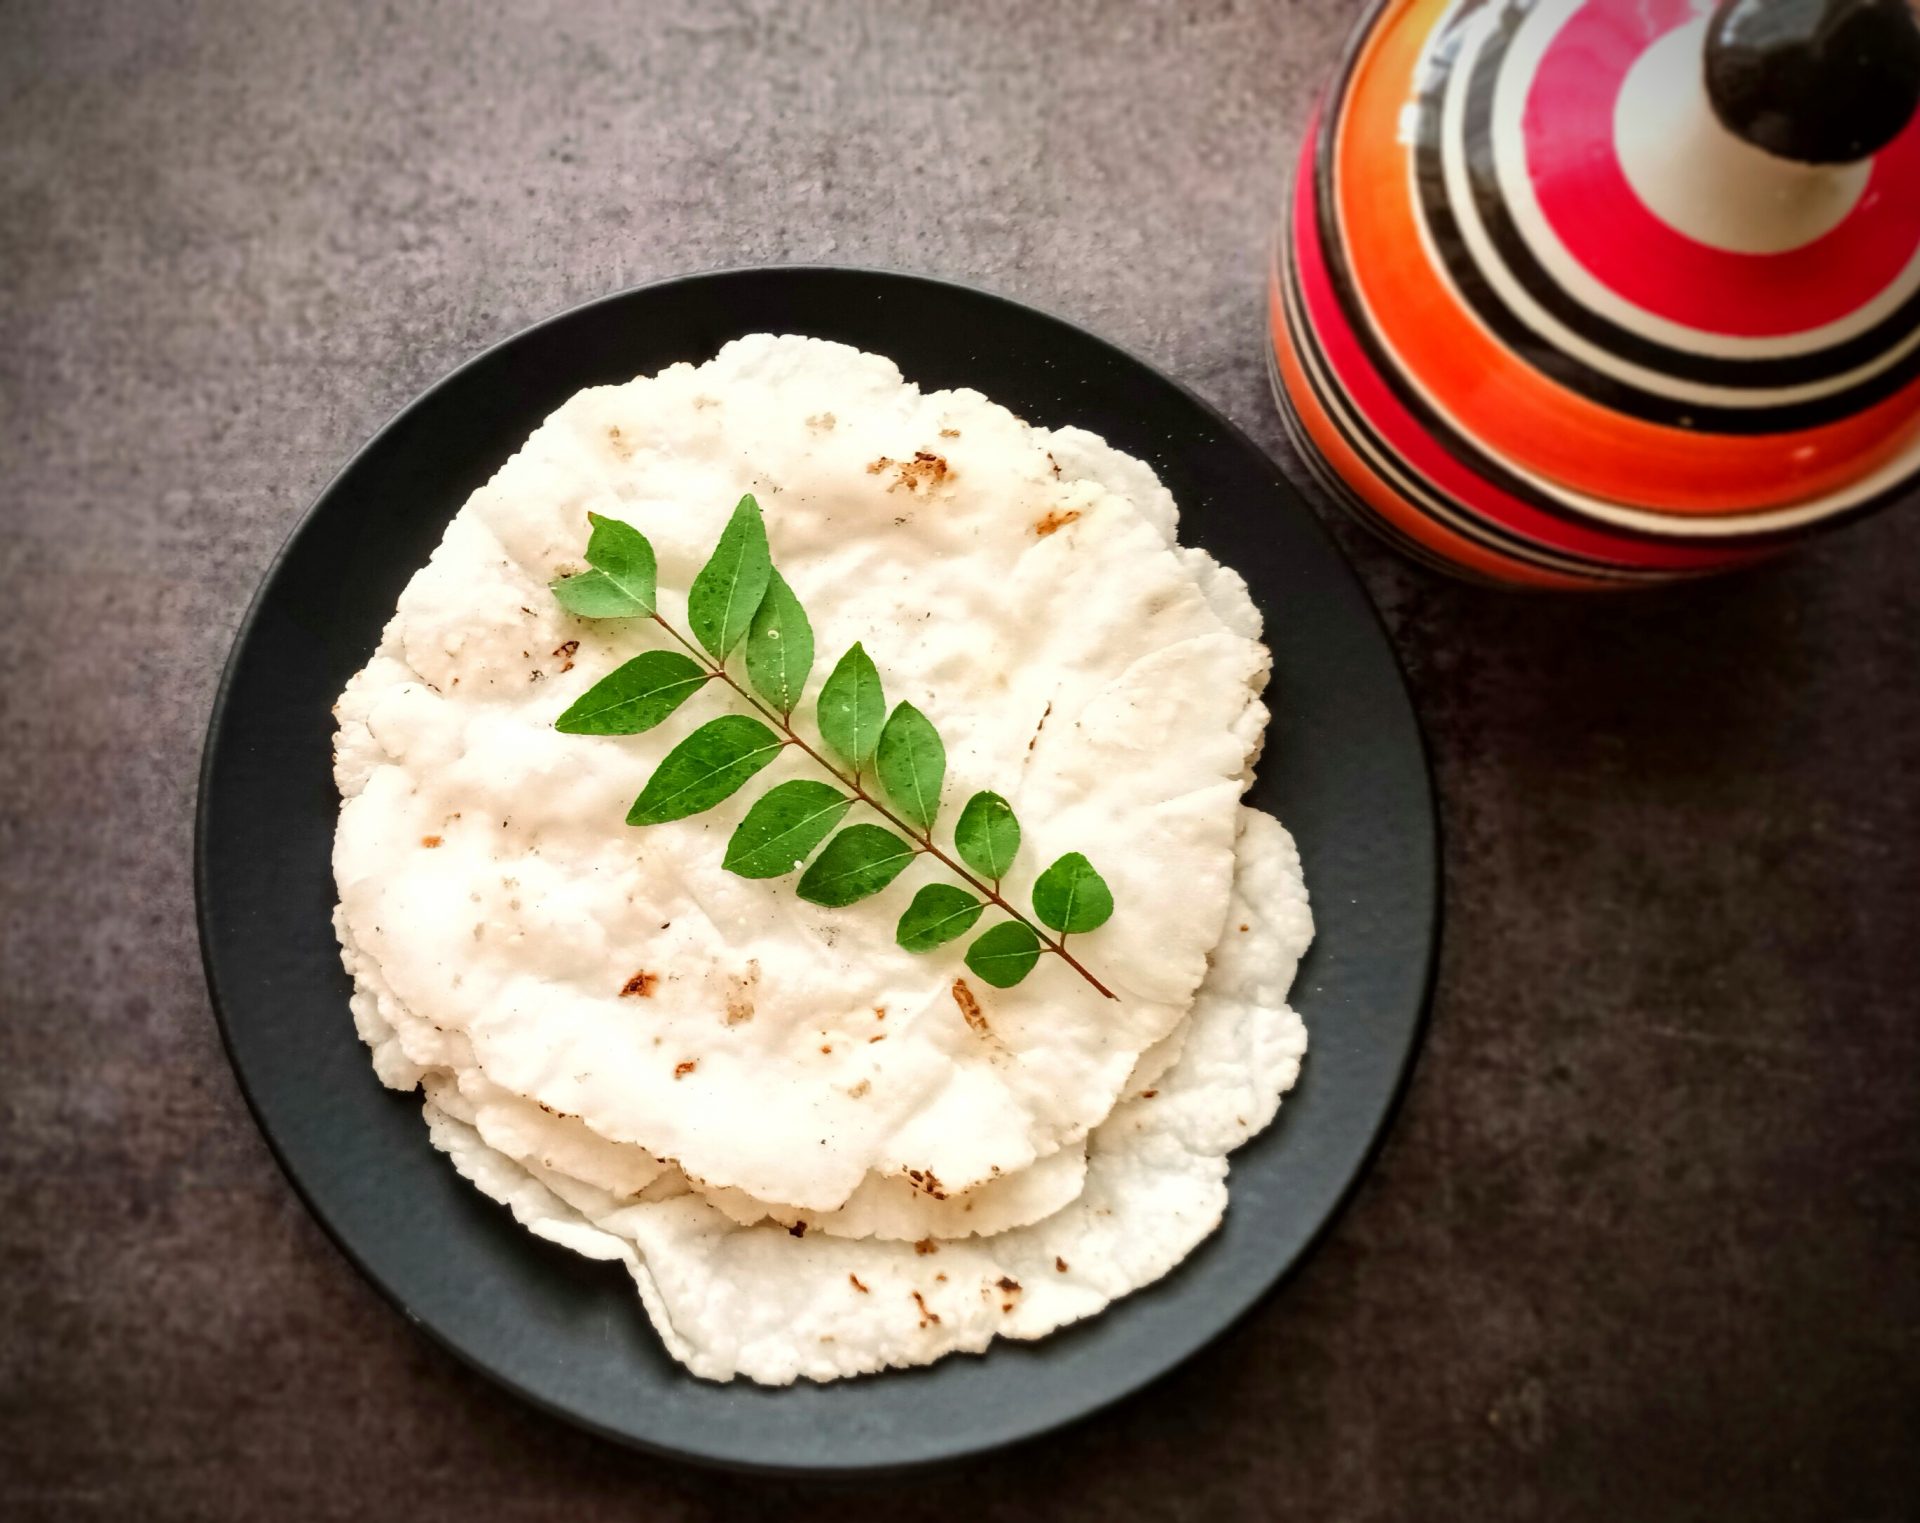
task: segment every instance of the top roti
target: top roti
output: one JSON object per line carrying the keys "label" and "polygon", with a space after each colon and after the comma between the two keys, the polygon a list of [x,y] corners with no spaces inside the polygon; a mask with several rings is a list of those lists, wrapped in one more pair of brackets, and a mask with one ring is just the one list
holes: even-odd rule
{"label": "top roti", "polygon": [[[349,937],[414,1016],[465,1037],[491,1082],[679,1165],[695,1182],[816,1211],[839,1208],[870,1174],[907,1177],[930,1194],[949,1195],[1023,1168],[1081,1138],[1113,1108],[1140,1053],[1167,1035],[1188,1011],[1222,927],[1233,870],[1237,804],[1263,727],[1267,653],[1241,620],[1225,624],[1168,538],[1167,504],[1137,502],[1113,469],[1083,476],[1048,454],[1049,438],[972,391],[921,394],[887,360],[816,340],[762,335],[732,343],[711,362],[580,394],[555,413],[457,515],[431,561],[409,583],[376,657],[342,695],[337,770],[344,796],[334,862]],[[853,642],[865,642],[893,701],[911,700],[941,731],[950,761],[935,838],[945,844],[964,799],[986,787],[1010,799],[1026,837],[1004,891],[1024,906],[1037,873],[1064,851],[1084,851],[1113,888],[1115,914],[1072,949],[1120,998],[1109,1001],[1054,956],[1011,991],[970,983],[980,1016],[969,1022],[954,994],[960,948],[916,957],[893,944],[894,925],[917,887],[947,875],[925,858],[878,896],[836,911],[801,902],[790,880],[741,880],[720,867],[727,836],[766,786],[819,772],[792,748],[729,802],[691,819],[633,830],[623,815],[662,757],[697,725],[732,706],[715,686],[652,732],[618,739],[561,735],[552,722],[592,681],[668,637],[649,621],[577,621],[558,608],[547,583],[581,565],[591,510],[632,522],[658,551],[661,614],[684,629],[684,594],[743,492],[761,502],[776,563],[810,614],[820,657],[795,725],[812,740],[818,680]]]}

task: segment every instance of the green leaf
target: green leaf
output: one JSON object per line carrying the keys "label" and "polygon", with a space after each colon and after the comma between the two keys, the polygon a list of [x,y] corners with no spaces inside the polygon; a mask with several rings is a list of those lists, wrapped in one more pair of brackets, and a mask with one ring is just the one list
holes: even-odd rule
{"label": "green leaf", "polygon": [[1041,947],[1036,933],[1023,922],[1010,920],[994,926],[980,936],[968,949],[964,959],[967,967],[986,982],[998,988],[1012,987],[1026,977],[1040,957]]}
{"label": "green leaf", "polygon": [[1105,923],[1113,912],[1113,898],[1108,886],[1084,855],[1068,852],[1043,871],[1034,884],[1033,897],[1035,912],[1046,925],[1063,934],[1088,932]]}
{"label": "green leaf", "polygon": [[854,801],[826,783],[803,779],[777,784],[751,807],[729,841],[723,861],[724,868],[747,879],[777,878],[798,869],[804,860],[836,826]]}
{"label": "green leaf", "polygon": [[905,950],[916,953],[931,951],[967,932],[979,918],[986,905],[971,894],[953,885],[930,884],[921,888],[897,925],[896,942]]}
{"label": "green leaf", "polygon": [[708,672],[682,653],[656,649],[635,657],[595,684],[561,715],[554,728],[569,734],[598,735],[630,735],[645,732],[665,719],[708,679]]}
{"label": "green leaf", "polygon": [[814,655],[813,634],[805,612],[778,569],[772,570],[765,595],[750,623],[745,655],[748,678],[754,689],[784,715],[790,715],[799,702],[812,667]]}
{"label": "green leaf", "polygon": [[888,796],[906,818],[923,829],[930,829],[938,812],[946,765],[944,746],[933,724],[912,704],[903,701],[897,705],[880,733],[877,748],[877,775]]}
{"label": "green leaf", "polygon": [[885,701],[879,673],[861,645],[856,643],[841,659],[824,684],[816,706],[819,726],[826,743],[857,772],[874,758],[885,716]]}
{"label": "green leaf", "polygon": [[743,496],[723,531],[713,555],[692,582],[688,598],[688,621],[698,641],[717,659],[724,659],[747,633],[772,576],[772,563],[763,521],[757,502],[751,494]]}
{"label": "green leaf", "polygon": [[983,790],[972,796],[963,809],[955,828],[955,842],[958,852],[970,868],[997,883],[1003,878],[1013,862],[1021,841],[1020,826],[1008,802],[998,794]]}
{"label": "green leaf", "polygon": [[575,576],[556,579],[549,587],[563,607],[577,616],[589,618],[635,617],[653,614],[655,605],[656,563],[652,545],[639,531],[619,520],[588,513],[592,529],[585,555],[592,570]]}
{"label": "green leaf", "polygon": [[829,907],[846,906],[876,893],[891,883],[916,855],[914,848],[891,832],[876,825],[861,823],[843,829],[802,875],[796,891],[803,900]]}
{"label": "green leaf", "polygon": [[729,797],[776,757],[785,742],[762,723],[745,715],[725,715],[708,722],[690,734],[664,758],[626,816],[628,825],[650,825],[683,818],[702,812]]}

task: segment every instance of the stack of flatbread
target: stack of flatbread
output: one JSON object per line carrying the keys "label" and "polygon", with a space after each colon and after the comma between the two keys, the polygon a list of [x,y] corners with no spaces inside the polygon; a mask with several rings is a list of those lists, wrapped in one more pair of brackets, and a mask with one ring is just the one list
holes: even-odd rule
{"label": "stack of flatbread", "polygon": [[[1176,541],[1176,504],[1148,467],[1082,430],[1039,430],[973,391],[920,392],[886,359],[815,339],[761,335],[732,343],[710,362],[576,395],[461,509],[336,708],[338,934],[355,987],[352,1012],[384,1084],[423,1091],[432,1144],[541,1238],[626,1266],[665,1346],[697,1376],[828,1380],[1047,1334],[1166,1274],[1223,1219],[1229,1151],[1270,1123],[1306,1052],[1305,1030],[1285,998],[1313,929],[1296,850],[1277,821],[1242,804],[1267,722],[1261,621],[1238,574]],[[893,698],[911,700],[939,729],[949,758],[938,839],[974,791],[1004,794],[1025,832],[1002,891],[1025,906],[1036,874],[1065,851],[1084,852],[1113,890],[1114,914],[1071,948],[1114,999],[1052,954],[1009,990],[970,975],[956,945],[916,956],[894,943],[900,911],[943,868],[925,855],[880,895],[838,910],[803,902],[790,879],[742,879],[721,866],[726,841],[763,785],[820,773],[796,746],[734,798],[692,819],[631,829],[625,811],[668,750],[731,697],[714,683],[654,731],[617,738],[561,734],[553,722],[589,685],[665,636],[651,620],[577,620],[548,589],[582,565],[591,511],[634,524],[657,549],[661,615],[684,630],[685,593],[743,492],[761,503],[775,561],[809,614],[823,663],[863,641]],[[811,690],[794,723],[814,734]]]}

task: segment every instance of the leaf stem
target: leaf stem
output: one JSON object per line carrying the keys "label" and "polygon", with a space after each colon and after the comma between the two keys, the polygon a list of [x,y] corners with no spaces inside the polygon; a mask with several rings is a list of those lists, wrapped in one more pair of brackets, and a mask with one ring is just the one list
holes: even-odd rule
{"label": "leaf stem", "polygon": [[727,672],[723,661],[715,663],[656,611],[649,616],[711,674],[724,682],[783,734],[786,743],[798,745],[809,757],[915,843],[995,905],[1031,930],[1046,951],[1056,954],[1105,998],[1117,1001],[1117,996],[1064,947],[1064,936],[1056,941],[1000,894],[998,881],[990,887],[935,844],[930,831],[919,831],[910,826],[860,784],[858,768],[850,778],[795,731],[790,722],[791,712],[785,718],[773,711]]}

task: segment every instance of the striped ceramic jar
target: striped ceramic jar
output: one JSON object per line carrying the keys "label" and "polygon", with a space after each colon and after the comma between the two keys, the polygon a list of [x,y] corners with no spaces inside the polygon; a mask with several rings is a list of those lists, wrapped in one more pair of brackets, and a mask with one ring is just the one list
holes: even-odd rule
{"label": "striped ceramic jar", "polygon": [[1559,587],[1624,586],[1735,567],[1915,491],[1920,478],[1920,30],[1907,0],[1389,0],[1385,0],[1356,34],[1308,134],[1273,260],[1270,321],[1275,383],[1295,441],[1327,490],[1408,552],[1448,569],[1502,582]]}

